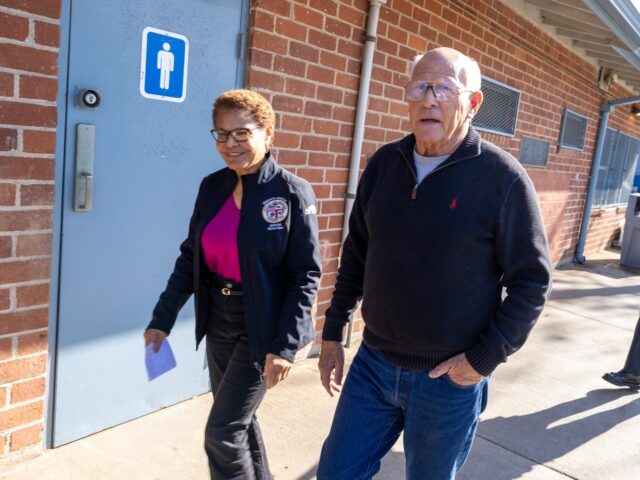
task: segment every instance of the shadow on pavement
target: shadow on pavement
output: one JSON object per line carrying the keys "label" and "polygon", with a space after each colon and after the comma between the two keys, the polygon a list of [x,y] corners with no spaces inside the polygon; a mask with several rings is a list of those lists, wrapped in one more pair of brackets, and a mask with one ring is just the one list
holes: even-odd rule
{"label": "shadow on pavement", "polygon": [[[525,457],[538,464],[545,464],[562,456],[606,432],[618,424],[636,416],[640,415],[640,399],[612,409],[586,414],[593,409],[599,409],[608,403],[629,395],[639,395],[636,391],[628,389],[597,389],[589,392],[583,397],[568,401],[534,413],[509,417],[497,417],[481,422],[478,431],[478,436],[520,456]],[[494,472],[493,480],[510,480],[528,472],[532,467],[523,465],[521,471],[515,472],[512,468],[501,477],[499,471]]]}

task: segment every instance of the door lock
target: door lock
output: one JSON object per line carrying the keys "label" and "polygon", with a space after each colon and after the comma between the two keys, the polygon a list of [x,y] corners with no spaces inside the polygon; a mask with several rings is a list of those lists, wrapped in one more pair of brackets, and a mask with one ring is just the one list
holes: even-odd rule
{"label": "door lock", "polygon": [[100,104],[100,96],[96,90],[90,89],[84,89],[80,91],[80,101],[82,106],[86,108],[90,108],[92,109],[97,108]]}

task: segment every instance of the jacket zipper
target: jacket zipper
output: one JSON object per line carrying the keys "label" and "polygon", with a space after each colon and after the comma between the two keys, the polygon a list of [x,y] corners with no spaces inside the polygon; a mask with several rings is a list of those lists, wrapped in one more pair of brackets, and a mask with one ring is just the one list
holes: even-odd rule
{"label": "jacket zipper", "polygon": [[[244,230],[244,225],[242,213],[245,209],[245,200],[247,193],[244,181],[241,176],[240,181],[242,184],[243,192],[240,209],[241,211],[241,218],[238,230],[237,246],[239,255],[240,258],[240,252],[243,251],[242,247],[244,236],[242,234]],[[246,307],[245,309],[245,321],[247,324],[247,328],[250,358],[250,364],[258,371],[261,384],[264,380],[262,375],[263,367],[255,358],[254,349],[251,344],[252,335],[249,334],[250,327],[249,326],[250,321],[246,313]],[[243,270],[241,265],[241,271]]]}
{"label": "jacket zipper", "polygon": [[[416,173],[414,171],[411,164],[402,150],[398,148],[399,152],[405,161],[413,178],[415,183],[411,191],[411,200],[415,200],[417,197],[417,189],[421,182],[418,182]],[[433,170],[423,178],[422,182],[429,176],[438,171],[460,162],[468,159],[473,157],[474,155],[471,156],[463,157],[445,165],[440,165]]]}

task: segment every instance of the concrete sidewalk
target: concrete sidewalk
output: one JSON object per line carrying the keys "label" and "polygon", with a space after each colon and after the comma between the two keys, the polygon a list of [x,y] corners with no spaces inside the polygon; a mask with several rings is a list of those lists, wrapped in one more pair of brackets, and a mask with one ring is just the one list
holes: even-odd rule
{"label": "concrete sidewalk", "polygon": [[[556,480],[565,479],[632,480],[640,477],[640,393],[610,386],[600,378],[604,372],[622,368],[638,316],[640,305],[640,274],[622,271],[617,265],[618,255],[606,252],[589,260],[585,266],[570,265],[556,271],[553,296],[524,348],[498,369],[491,379],[489,405],[483,416],[469,460],[458,478],[462,480]],[[204,426],[211,403],[211,395],[204,395],[62,447],[0,462],[0,480],[145,480],[208,479],[208,473],[202,447]],[[307,359],[298,365],[284,384],[269,392],[259,412],[272,470],[277,480],[304,480],[313,478],[320,447],[329,427],[336,401],[328,396],[320,386],[315,359]],[[378,479],[404,479],[402,444],[400,440],[385,459]]]}

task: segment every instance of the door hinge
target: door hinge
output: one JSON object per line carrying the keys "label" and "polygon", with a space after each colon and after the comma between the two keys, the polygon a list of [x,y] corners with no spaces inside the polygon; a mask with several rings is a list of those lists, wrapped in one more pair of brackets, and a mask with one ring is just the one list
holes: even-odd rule
{"label": "door hinge", "polygon": [[244,59],[246,47],[246,34],[242,33],[238,33],[237,36],[237,48],[236,55],[237,59],[242,60]]}

